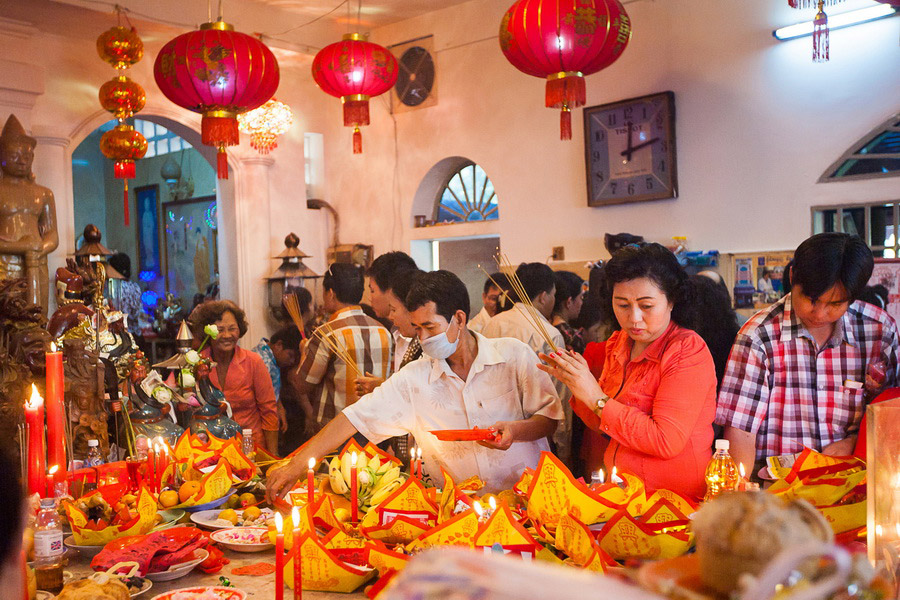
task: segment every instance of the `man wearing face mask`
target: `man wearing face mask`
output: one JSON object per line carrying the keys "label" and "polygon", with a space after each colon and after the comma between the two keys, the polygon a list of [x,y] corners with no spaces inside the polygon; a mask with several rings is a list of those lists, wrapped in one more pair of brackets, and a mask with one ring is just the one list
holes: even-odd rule
{"label": "man wearing face mask", "polygon": [[[422,448],[426,472],[441,484],[441,468],[458,481],[476,475],[486,482],[486,491],[509,489],[516,483],[524,469],[536,467],[541,452],[549,449],[546,438],[552,435],[563,416],[561,404],[550,378],[537,369],[534,353],[526,344],[514,339],[489,339],[468,330],[469,300],[465,285],[452,272],[436,271],[417,276],[406,299],[410,317],[426,357],[410,363],[370,394],[348,407],[302,448],[286,466],[270,476],[267,486],[270,500],[283,496],[306,471],[309,458],[325,456],[359,431],[374,442],[411,432]],[[495,429],[497,436],[493,442],[440,442],[430,431],[445,429],[469,429],[476,426]]]}

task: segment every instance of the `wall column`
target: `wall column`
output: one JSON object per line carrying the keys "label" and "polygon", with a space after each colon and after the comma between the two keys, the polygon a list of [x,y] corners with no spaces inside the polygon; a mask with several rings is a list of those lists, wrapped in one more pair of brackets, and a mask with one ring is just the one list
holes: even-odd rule
{"label": "wall column", "polygon": [[70,143],[69,137],[56,134],[43,127],[37,125],[34,129],[34,136],[37,140],[33,168],[37,183],[48,188],[53,192],[56,210],[56,223],[59,239],[59,246],[48,257],[50,296],[49,315],[56,309],[55,288],[55,272],[58,267],[65,266],[67,256],[75,251],[74,217],[71,213],[72,205],[72,168],[70,156],[67,150]]}

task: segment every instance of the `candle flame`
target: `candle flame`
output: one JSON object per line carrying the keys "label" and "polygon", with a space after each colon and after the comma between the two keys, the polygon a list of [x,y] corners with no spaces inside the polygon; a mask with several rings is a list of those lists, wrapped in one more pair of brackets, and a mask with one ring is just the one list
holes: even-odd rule
{"label": "candle flame", "polygon": [[422,451],[421,447],[417,447],[416,449],[416,453],[417,459],[421,459],[422,457]]}
{"label": "candle flame", "polygon": [[473,509],[474,509],[479,518],[483,516],[484,512],[483,506],[482,505],[480,501],[476,501],[473,505]]}
{"label": "candle flame", "polygon": [[742,462],[740,462],[739,465],[739,470],[740,478],[743,479],[746,477],[746,472],[744,466]]}
{"label": "candle flame", "polygon": [[315,469],[315,468],[317,464],[317,460],[314,458],[310,458],[308,462],[309,468],[311,470]]}
{"label": "candle flame", "polygon": [[274,518],[276,530],[277,534],[281,534],[283,529],[283,518],[280,512],[276,512]]}
{"label": "candle flame", "polygon": [[59,465],[54,465],[48,470],[48,474],[50,475],[54,475],[59,469]]}
{"label": "candle flame", "polygon": [[298,506],[294,506],[291,513],[292,517],[293,530],[298,530],[300,526],[300,514]]}
{"label": "candle flame", "polygon": [[37,409],[43,406],[44,401],[39,393],[35,384],[32,384],[32,392],[30,398],[26,403],[26,408],[33,409],[31,410]]}
{"label": "candle flame", "polygon": [[57,347],[55,342],[51,341],[50,346],[50,351],[54,353],[57,352]]}
{"label": "candle flame", "polygon": [[494,497],[490,497],[488,503],[491,510],[496,510],[497,504],[496,500]]}
{"label": "candle flame", "polygon": [[351,455],[351,466],[354,467],[357,465],[357,461],[358,459],[357,454],[354,450]]}
{"label": "candle flame", "polygon": [[595,474],[595,478],[599,480],[600,482],[601,483],[605,483],[605,475],[603,469],[599,469]]}

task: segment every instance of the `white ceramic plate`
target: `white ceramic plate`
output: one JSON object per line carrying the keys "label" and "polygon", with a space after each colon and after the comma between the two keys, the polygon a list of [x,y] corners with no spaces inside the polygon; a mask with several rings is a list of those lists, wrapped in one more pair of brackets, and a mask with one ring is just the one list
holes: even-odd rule
{"label": "white ceramic plate", "polygon": [[220,544],[226,548],[239,552],[258,552],[267,550],[275,546],[269,540],[267,528],[259,527],[234,527],[234,528],[219,530],[210,535],[210,539]]}
{"label": "white ceramic plate", "polygon": [[129,587],[130,594],[132,598],[134,598],[142,595],[151,589],[153,585],[152,581],[146,578],[145,577],[143,585],[140,589],[136,590],[132,590]]}
{"label": "white ceramic plate", "polygon": [[170,600],[177,594],[194,594],[198,597],[210,591],[215,592],[223,600],[246,600],[246,593],[241,590],[233,588],[211,587],[193,587],[191,588],[182,588],[177,590],[173,590],[154,597],[152,600]]}
{"label": "white ceramic plate", "polygon": [[[224,509],[213,509],[192,513],[190,518],[192,522],[205,529],[214,530],[227,529],[236,527],[229,521],[216,518]],[[262,514],[267,515],[271,518],[275,514],[271,508],[260,509]],[[243,515],[243,510],[239,509],[234,509],[241,519]],[[257,528],[260,525],[252,525]]]}
{"label": "white ceramic plate", "polygon": [[185,576],[210,555],[206,549],[199,549],[194,551],[195,558],[172,566],[166,571],[148,574],[144,577],[154,582],[170,581]]}
{"label": "white ceramic plate", "polygon": [[77,545],[75,542],[74,535],[69,535],[64,540],[64,544],[69,548],[76,550],[84,556],[91,558],[98,554],[105,546],[81,545]]}

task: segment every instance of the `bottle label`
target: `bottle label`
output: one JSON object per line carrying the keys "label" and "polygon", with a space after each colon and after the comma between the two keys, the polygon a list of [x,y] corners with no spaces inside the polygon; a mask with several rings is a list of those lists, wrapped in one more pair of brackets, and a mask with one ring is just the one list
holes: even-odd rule
{"label": "bottle label", "polygon": [[43,557],[61,555],[64,551],[62,530],[44,530],[35,532],[34,539],[34,549],[36,557]]}

